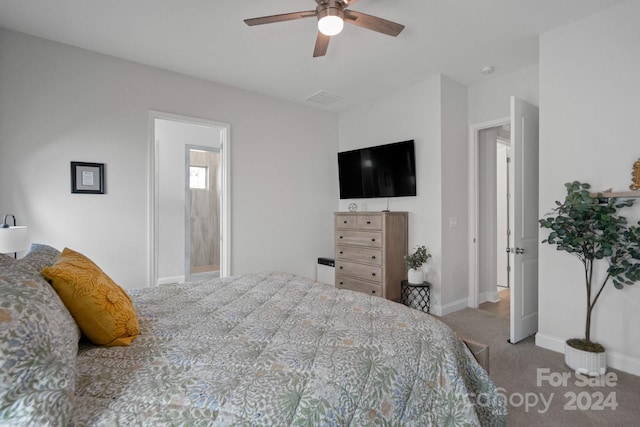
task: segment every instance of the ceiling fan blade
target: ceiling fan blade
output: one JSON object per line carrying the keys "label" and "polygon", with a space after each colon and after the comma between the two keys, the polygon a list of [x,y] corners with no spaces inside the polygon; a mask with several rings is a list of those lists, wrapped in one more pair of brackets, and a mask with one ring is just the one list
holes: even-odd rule
{"label": "ceiling fan blade", "polygon": [[328,48],[329,42],[331,37],[325,35],[320,32],[318,32],[318,36],[317,37],[313,55],[313,57],[317,57],[324,56],[326,53]]}
{"label": "ceiling fan blade", "polygon": [[350,10],[345,10],[344,12],[345,22],[395,37],[404,29],[403,25],[387,20],[381,18]]}
{"label": "ceiling fan blade", "polygon": [[312,10],[308,11],[305,11],[290,13],[274,15],[248,19],[243,20],[245,23],[250,26],[266,24],[294,20],[311,17],[315,17],[317,14],[317,10]]}

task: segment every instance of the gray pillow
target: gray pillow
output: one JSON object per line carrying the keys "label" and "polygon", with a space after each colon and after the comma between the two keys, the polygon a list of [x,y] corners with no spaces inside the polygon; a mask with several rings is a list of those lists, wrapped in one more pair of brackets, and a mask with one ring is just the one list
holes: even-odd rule
{"label": "gray pillow", "polygon": [[59,257],[61,253],[60,251],[48,245],[32,243],[26,255],[18,261],[26,263],[34,267],[36,271],[41,272],[46,267],[53,265]]}
{"label": "gray pillow", "polygon": [[0,342],[0,425],[66,425],[71,413],[76,374],[75,368],[80,332],[72,317],[53,289],[30,263],[0,255]]}

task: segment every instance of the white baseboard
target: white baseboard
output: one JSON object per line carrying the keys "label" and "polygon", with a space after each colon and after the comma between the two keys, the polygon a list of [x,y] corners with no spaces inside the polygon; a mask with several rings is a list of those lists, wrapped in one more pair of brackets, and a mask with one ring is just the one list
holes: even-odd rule
{"label": "white baseboard", "polygon": [[480,304],[485,302],[489,302],[494,303],[500,302],[500,297],[497,291],[494,291],[490,292],[484,292],[478,295],[478,303]]}
{"label": "white baseboard", "polygon": [[540,347],[560,353],[564,353],[565,342],[566,340],[546,335],[539,332],[535,334],[535,344]]}
{"label": "white baseboard", "polygon": [[468,307],[468,300],[465,296],[465,298],[457,300],[447,304],[441,306],[441,315],[443,316],[460,310],[464,309]]}
{"label": "white baseboard", "polygon": [[[607,350],[607,366],[611,368],[635,375],[640,376],[640,358],[630,356],[620,353]],[[537,333],[535,337],[535,342],[537,346],[560,353],[564,353],[565,339]]]}
{"label": "white baseboard", "polygon": [[498,291],[497,290],[495,291],[489,292],[487,293],[487,297],[488,301],[493,303],[497,303],[501,301]]}
{"label": "white baseboard", "polygon": [[177,283],[181,283],[185,281],[185,276],[174,276],[172,277],[168,277],[158,278],[157,282],[157,286],[165,285],[170,284]]}
{"label": "white baseboard", "polygon": [[481,303],[487,302],[487,292],[482,292],[478,294],[478,305],[483,304]]}

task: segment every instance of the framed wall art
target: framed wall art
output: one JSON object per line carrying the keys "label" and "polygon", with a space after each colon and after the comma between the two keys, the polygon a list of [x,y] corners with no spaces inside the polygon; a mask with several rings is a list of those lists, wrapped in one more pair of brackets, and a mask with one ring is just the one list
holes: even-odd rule
{"label": "framed wall art", "polygon": [[102,163],[92,163],[71,161],[71,193],[100,194],[105,194],[105,183],[104,179],[105,171],[105,165]]}
{"label": "framed wall art", "polygon": [[632,183],[629,188],[635,191],[640,189],[640,159],[639,159],[633,164],[632,175]]}

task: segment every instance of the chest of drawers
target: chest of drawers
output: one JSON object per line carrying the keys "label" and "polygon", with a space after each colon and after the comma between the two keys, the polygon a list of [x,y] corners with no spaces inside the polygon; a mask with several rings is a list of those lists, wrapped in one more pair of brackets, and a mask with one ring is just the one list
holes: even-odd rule
{"label": "chest of drawers", "polygon": [[407,253],[408,241],[408,212],[336,212],[334,216],[335,220],[335,255],[336,287],[362,292],[393,300],[400,300],[400,284],[406,275],[406,267],[402,257]]}

